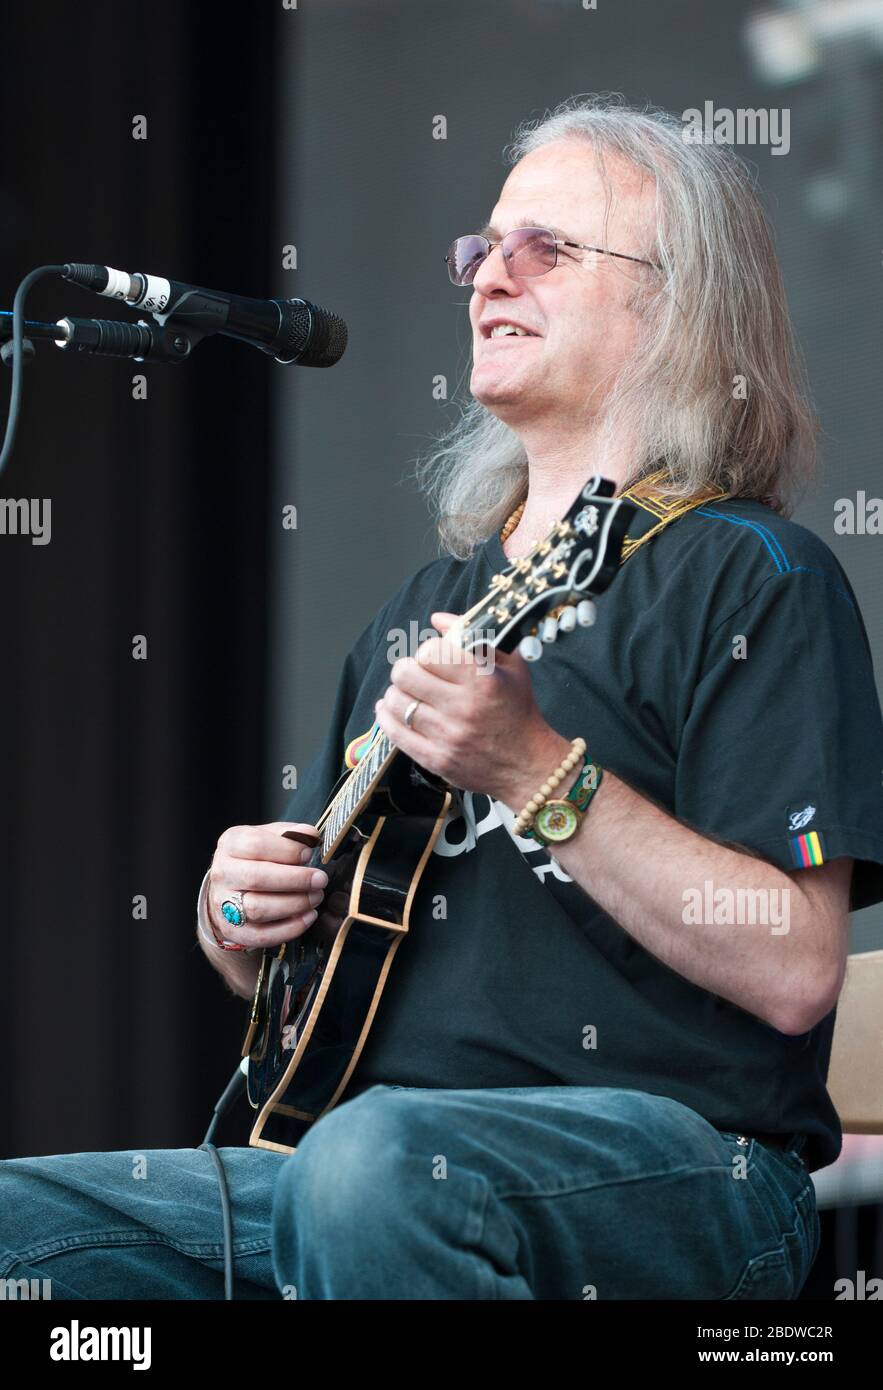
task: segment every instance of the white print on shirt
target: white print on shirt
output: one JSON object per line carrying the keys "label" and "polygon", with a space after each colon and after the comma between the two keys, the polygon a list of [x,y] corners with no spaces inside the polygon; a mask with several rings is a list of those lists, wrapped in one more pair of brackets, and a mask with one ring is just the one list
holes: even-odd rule
{"label": "white print on shirt", "polygon": [[432,852],[443,857],[453,857],[474,850],[480,837],[493,830],[500,829],[507,833],[527,863],[542,883],[549,874],[565,884],[573,881],[548,854],[543,846],[531,837],[514,835],[511,828],[516,814],[502,802],[489,797],[485,793],[461,792],[463,815],[455,800],[444,821]]}

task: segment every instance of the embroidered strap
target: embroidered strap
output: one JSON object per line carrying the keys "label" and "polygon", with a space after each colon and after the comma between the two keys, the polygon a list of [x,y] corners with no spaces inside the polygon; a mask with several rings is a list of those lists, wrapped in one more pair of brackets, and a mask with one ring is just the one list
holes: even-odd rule
{"label": "embroidered strap", "polygon": [[720,500],[728,495],[724,489],[715,484],[707,484],[698,492],[686,497],[672,495],[658,483],[666,476],[666,469],[661,469],[638,481],[620,495],[658,519],[643,535],[632,539],[628,535],[624,538],[621,556],[621,563],[670,523],[691,510],[710,500]]}

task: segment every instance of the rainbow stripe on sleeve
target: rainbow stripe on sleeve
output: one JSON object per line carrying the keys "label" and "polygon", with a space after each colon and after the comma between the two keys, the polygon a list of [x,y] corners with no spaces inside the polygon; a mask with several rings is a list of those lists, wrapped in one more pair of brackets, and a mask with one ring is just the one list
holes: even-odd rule
{"label": "rainbow stripe on sleeve", "polygon": [[822,865],[824,861],[821,839],[818,832],[814,831],[790,839],[790,845],[793,859],[796,867],[802,868]]}

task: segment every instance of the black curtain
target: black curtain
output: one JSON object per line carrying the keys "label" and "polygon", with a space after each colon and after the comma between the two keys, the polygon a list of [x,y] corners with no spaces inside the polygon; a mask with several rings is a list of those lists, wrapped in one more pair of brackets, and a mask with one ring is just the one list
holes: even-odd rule
{"label": "black curtain", "polygon": [[[275,815],[263,783],[269,466],[269,358],[220,337],[203,343],[187,365],[165,366],[67,355],[44,343],[27,369],[18,445],[0,484],[3,499],[51,499],[51,542],[36,546],[26,534],[0,534],[2,601],[2,903],[0,907],[3,1049],[0,1155],[199,1143],[214,1099],[236,1064],[245,1008],[215,980],[193,943],[195,892],[222,828]],[[277,6],[247,7],[225,0],[207,6],[173,0],[88,0],[78,3],[5,6],[2,24],[0,208],[0,309],[10,309],[19,278],[36,265],[69,260],[93,261],[257,296],[288,293],[273,236],[273,79]],[[133,317],[115,305],[56,280],[32,291],[27,317]],[[248,1115],[242,1108],[224,1132],[231,1142],[243,1139]],[[147,378],[147,399],[134,399],[133,377]],[[133,660],[133,641],[146,638],[147,660]],[[0,366],[5,417],[11,370]],[[147,139],[132,138],[135,118],[145,117]],[[146,919],[133,914],[139,896],[146,898]]]}

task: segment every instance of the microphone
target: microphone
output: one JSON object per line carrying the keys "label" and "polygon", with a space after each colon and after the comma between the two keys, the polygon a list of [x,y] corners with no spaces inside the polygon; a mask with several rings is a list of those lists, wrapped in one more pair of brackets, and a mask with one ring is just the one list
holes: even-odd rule
{"label": "microphone", "polygon": [[173,314],[175,323],[185,328],[189,324],[198,334],[218,333],[257,347],[281,363],[323,368],[336,364],[346,349],[348,333],[346,323],[338,316],[303,299],[255,299],[223,293],[139,272],[133,274],[97,264],[65,263],[62,276],[73,283],[152,314],[161,325]]}

